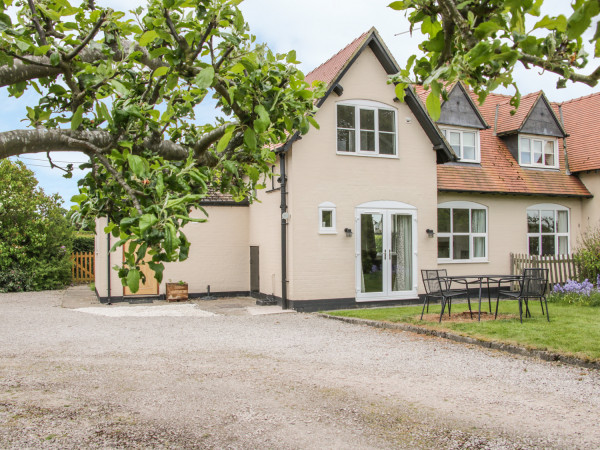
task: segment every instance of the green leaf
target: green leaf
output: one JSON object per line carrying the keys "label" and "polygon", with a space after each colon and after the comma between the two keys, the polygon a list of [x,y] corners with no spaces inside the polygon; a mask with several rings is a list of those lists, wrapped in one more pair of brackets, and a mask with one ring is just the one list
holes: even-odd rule
{"label": "green leaf", "polygon": [[440,100],[439,95],[437,95],[432,91],[428,96],[426,102],[427,109],[434,122],[435,121],[439,120],[441,113],[441,104]]}
{"label": "green leaf", "polygon": [[145,47],[156,39],[158,38],[158,33],[154,30],[150,30],[143,33],[138,42],[141,46]]}
{"label": "green leaf", "polygon": [[82,122],[83,118],[83,105],[80,105],[77,109],[73,116],[71,120],[71,129],[73,130],[77,130]]}
{"label": "green leaf", "polygon": [[217,153],[219,153],[223,152],[231,140],[233,133],[233,128],[226,132],[223,136],[219,141],[217,145]]}
{"label": "green leaf", "polygon": [[600,11],[600,7],[597,0],[587,0],[583,5],[576,10],[569,18],[567,22],[567,35],[569,39],[575,39],[581,36],[590,26],[592,18],[596,16]]}
{"label": "green leaf", "polygon": [[266,109],[261,105],[257,105],[255,111],[259,116],[254,122],[254,129],[258,134],[262,133],[267,130],[270,124],[270,118]]}
{"label": "green leaf", "polygon": [[55,52],[50,55],[50,61],[51,65],[56,66],[58,66],[61,60],[60,54],[56,52]]}
{"label": "green leaf", "polygon": [[154,71],[151,77],[152,78],[156,78],[165,75],[169,70],[169,68],[164,66],[162,67],[160,67],[155,70]]}
{"label": "green leaf", "polygon": [[214,79],[215,72],[212,66],[208,66],[200,71],[196,77],[195,82],[198,88],[203,89],[210,87]]}
{"label": "green leaf", "polygon": [[388,7],[395,10],[403,10],[407,8],[413,2],[409,1],[395,1],[389,4]]}
{"label": "green leaf", "polygon": [[556,17],[550,17],[547,15],[537,22],[533,29],[544,28],[550,30],[555,30],[561,32],[565,32],[567,27],[567,20],[564,15],[560,15]]}
{"label": "green leaf", "polygon": [[158,218],[155,215],[151,214],[145,214],[140,217],[139,225],[141,234],[142,233],[144,233],[155,224],[158,222]]}
{"label": "green leaf", "polygon": [[78,194],[71,197],[71,202],[80,204],[89,198],[88,197],[86,194]]}
{"label": "green leaf", "polygon": [[139,178],[145,178],[147,171],[147,161],[140,157],[140,156],[129,154],[127,158],[130,167],[134,174]]}
{"label": "green leaf", "polygon": [[252,150],[256,150],[257,144],[256,134],[254,130],[250,128],[247,128],[244,133],[244,142],[246,146]]}
{"label": "green leaf", "polygon": [[157,177],[155,188],[156,192],[159,197],[163,197],[162,196],[164,192],[164,182],[162,173],[159,173]]}
{"label": "green leaf", "polygon": [[487,38],[489,36],[501,29],[501,26],[494,22],[488,21],[489,22],[484,22],[480,24],[475,28],[474,33],[475,37],[479,39]]}
{"label": "green leaf", "polygon": [[398,83],[395,87],[395,93],[397,98],[402,102],[403,102],[406,94],[405,90],[406,88],[406,84],[402,83]]}
{"label": "green leaf", "polygon": [[130,269],[127,275],[127,286],[130,290],[132,293],[136,293],[139,289],[140,276],[140,272],[136,269]]}
{"label": "green leaf", "polygon": [[313,116],[309,115],[308,117],[307,115],[307,120],[311,123],[316,130],[320,129],[320,127],[318,123],[316,121]]}
{"label": "green leaf", "polygon": [[0,32],[7,30],[12,28],[12,23],[10,18],[7,14],[0,13]]}
{"label": "green leaf", "polygon": [[163,278],[163,273],[165,266],[163,265],[165,264],[152,262],[151,261],[147,263],[151,270],[155,271],[155,279],[159,282],[157,283],[161,283]]}

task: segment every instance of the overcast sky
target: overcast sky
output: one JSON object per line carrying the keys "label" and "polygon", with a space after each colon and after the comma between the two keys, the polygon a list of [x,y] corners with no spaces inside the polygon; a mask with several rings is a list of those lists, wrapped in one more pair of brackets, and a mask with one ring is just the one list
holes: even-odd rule
{"label": "overcast sky", "polygon": [[[301,69],[306,73],[322,63],[364,32],[375,26],[399,64],[403,65],[411,54],[418,52],[418,45],[423,36],[417,30],[412,36],[407,32],[410,26],[402,13],[386,8],[391,0],[280,0],[246,0],[240,5],[245,17],[258,40],[267,43],[275,52],[285,52],[294,49],[301,64]],[[547,73],[541,74],[538,69],[528,70],[518,70],[518,82],[522,95],[543,89],[551,101],[563,101],[600,91],[600,87],[590,88],[581,84],[569,83],[567,89],[557,90],[555,86],[557,77]],[[43,153],[33,155],[25,155],[22,159],[34,172],[44,190],[49,193],[58,192],[65,201],[65,206],[69,206],[71,197],[77,193],[76,181],[81,176],[76,174],[72,180],[61,178],[61,172],[50,167]],[[34,95],[26,94],[18,100],[9,97],[3,88],[0,92],[0,132],[25,127],[21,121],[26,115],[25,106],[36,101]],[[561,13],[568,16],[571,11],[568,0],[545,0],[545,7],[542,14],[556,15]],[[123,10],[129,10],[144,4],[144,0],[96,0],[97,4]],[[84,156],[66,152],[53,154],[54,160],[72,162],[85,160]],[[589,65],[592,69],[599,62],[592,60]],[[209,107],[207,115],[212,114]]]}

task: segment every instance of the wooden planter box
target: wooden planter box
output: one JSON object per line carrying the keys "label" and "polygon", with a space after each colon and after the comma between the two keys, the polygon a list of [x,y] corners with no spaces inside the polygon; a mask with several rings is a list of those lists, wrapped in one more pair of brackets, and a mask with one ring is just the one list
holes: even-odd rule
{"label": "wooden planter box", "polygon": [[188,301],[188,283],[183,284],[177,283],[166,283],[166,300],[169,302]]}

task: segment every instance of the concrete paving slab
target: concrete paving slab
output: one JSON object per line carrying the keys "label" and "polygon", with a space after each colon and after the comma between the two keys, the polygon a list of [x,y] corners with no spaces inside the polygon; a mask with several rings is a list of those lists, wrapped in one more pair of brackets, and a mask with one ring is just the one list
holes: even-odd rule
{"label": "concrete paving slab", "polygon": [[270,306],[259,306],[249,307],[245,308],[250,315],[268,315],[272,314],[293,313],[297,312],[293,310],[283,310],[280,306],[276,305]]}
{"label": "concrete paving slab", "polygon": [[178,304],[178,305],[128,306],[97,307],[79,308],[75,310],[80,312],[113,317],[186,317],[192,316],[197,317],[213,317],[218,314],[202,310],[194,304]]}

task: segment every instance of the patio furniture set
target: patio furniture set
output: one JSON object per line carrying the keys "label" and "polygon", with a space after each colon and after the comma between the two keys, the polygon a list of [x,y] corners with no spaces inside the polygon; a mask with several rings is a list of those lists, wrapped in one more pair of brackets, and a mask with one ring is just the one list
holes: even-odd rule
{"label": "patio furniture set", "polygon": [[[469,287],[475,285],[478,289],[478,320],[481,321],[481,311],[482,293],[484,282],[487,286],[487,292],[490,315],[492,313],[491,296],[491,286],[497,284],[497,295],[494,319],[497,319],[499,302],[501,297],[518,300],[520,319],[523,323],[523,304],[525,308],[525,316],[530,318],[529,299],[539,299],[543,314],[549,319],[546,293],[548,282],[548,269],[536,268],[528,268],[520,275],[499,275],[493,274],[459,275],[448,276],[446,269],[430,270],[421,270],[426,293],[423,304],[421,321],[426,308],[429,312],[429,304],[432,299],[441,301],[440,323],[447,306],[449,318],[451,314],[452,299],[466,297],[471,318],[473,317]],[[518,289],[514,290],[510,287],[518,283]],[[452,287],[453,283],[460,287]]]}

